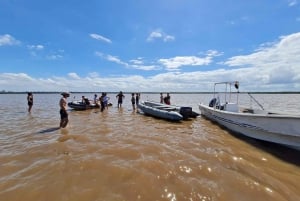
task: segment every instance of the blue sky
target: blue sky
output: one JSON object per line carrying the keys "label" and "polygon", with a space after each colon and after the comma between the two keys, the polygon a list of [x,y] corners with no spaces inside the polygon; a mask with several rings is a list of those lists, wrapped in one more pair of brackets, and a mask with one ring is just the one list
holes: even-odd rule
{"label": "blue sky", "polygon": [[107,0],[63,0],[44,1],[40,0],[0,0],[0,90],[13,91],[129,91],[144,92],[194,92],[211,91],[215,82],[239,80],[241,85],[241,91],[300,91],[300,0],[209,0]]}

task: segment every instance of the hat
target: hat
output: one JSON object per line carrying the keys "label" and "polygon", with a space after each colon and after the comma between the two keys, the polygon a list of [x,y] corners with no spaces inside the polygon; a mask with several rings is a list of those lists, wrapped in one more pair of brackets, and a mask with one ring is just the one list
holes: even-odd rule
{"label": "hat", "polygon": [[62,92],[61,95],[64,96],[70,96],[70,93],[66,92]]}

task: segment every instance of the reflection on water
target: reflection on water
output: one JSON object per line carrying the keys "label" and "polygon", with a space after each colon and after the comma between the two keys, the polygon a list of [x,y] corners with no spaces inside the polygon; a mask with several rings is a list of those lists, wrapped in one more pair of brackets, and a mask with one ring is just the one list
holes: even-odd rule
{"label": "reflection on water", "polygon": [[[126,98],[121,109],[116,108],[115,94],[110,94],[113,105],[103,112],[98,110],[76,111],[69,110],[70,123],[66,129],[57,129],[59,122],[58,101],[61,96],[54,94],[34,94],[35,102],[31,114],[27,114],[26,95],[0,95],[1,104],[0,133],[1,160],[0,177],[0,200],[10,201],[21,200],[74,200],[78,201],[97,200],[205,200],[300,200],[299,152],[275,144],[263,142],[234,134],[227,131],[201,117],[180,123],[174,123],[146,116],[132,111],[130,100],[130,94],[125,94]],[[299,95],[278,95],[260,94],[255,96],[268,109],[271,105],[273,110],[300,111]],[[199,112],[197,106],[199,102],[208,102],[212,96],[205,94],[171,94],[171,100],[173,104],[192,106],[195,111]],[[159,94],[142,94],[142,99],[159,100]],[[246,104],[250,103],[247,96],[241,96],[241,101]],[[92,98],[94,94],[82,94]],[[81,97],[81,94],[72,94],[72,96]]]}

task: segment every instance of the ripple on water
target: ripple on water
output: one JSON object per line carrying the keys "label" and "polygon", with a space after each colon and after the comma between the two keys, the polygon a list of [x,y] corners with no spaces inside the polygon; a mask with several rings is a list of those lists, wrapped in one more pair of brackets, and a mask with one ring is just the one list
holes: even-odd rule
{"label": "ripple on water", "polygon": [[[125,102],[122,109],[111,107],[106,111],[102,112],[98,110],[78,111],[69,111],[70,123],[66,129],[56,129],[59,123],[59,116],[57,103],[60,97],[57,93],[51,95],[35,95],[36,103],[31,114],[26,113],[26,107],[18,96],[13,105],[0,106],[0,111],[7,118],[0,118],[0,145],[1,149],[0,158],[1,162],[0,181],[0,200],[12,201],[17,200],[74,200],[78,201],[95,200],[209,200],[254,200],[299,200],[300,179],[298,162],[299,158],[297,154],[290,150],[276,147],[271,145],[264,149],[265,145],[247,138],[241,138],[200,117],[193,120],[180,123],[174,123],[134,113],[131,109],[130,101]],[[197,101],[202,98],[207,99],[206,95],[192,94],[173,94],[172,100],[181,104],[195,100],[192,104],[197,111]],[[148,94],[149,98],[155,99],[156,95]],[[287,156],[294,160],[284,160]],[[4,101],[0,103],[11,104]]]}

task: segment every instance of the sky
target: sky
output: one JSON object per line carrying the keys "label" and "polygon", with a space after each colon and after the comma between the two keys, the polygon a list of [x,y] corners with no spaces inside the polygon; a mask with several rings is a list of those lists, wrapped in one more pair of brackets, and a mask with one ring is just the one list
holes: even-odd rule
{"label": "sky", "polygon": [[300,0],[175,0],[53,0],[49,1],[37,0],[0,0],[0,91],[59,91],[92,92],[207,92],[212,91],[214,82],[239,81],[240,91],[251,92],[255,91],[264,92],[300,91]]}

